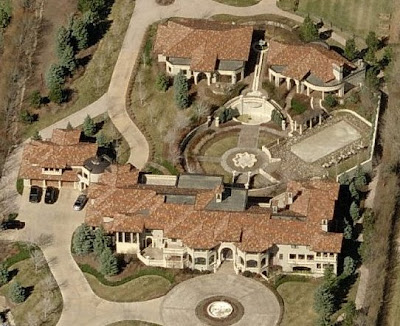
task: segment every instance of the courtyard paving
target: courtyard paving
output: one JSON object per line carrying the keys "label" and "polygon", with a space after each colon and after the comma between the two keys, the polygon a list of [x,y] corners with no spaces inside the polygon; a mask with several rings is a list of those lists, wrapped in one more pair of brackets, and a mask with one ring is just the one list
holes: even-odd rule
{"label": "courtyard paving", "polygon": [[333,125],[324,129],[318,133],[311,136],[292,146],[291,151],[307,163],[312,163],[350,144],[360,138],[361,138],[360,132],[348,123],[345,121],[341,121]]}

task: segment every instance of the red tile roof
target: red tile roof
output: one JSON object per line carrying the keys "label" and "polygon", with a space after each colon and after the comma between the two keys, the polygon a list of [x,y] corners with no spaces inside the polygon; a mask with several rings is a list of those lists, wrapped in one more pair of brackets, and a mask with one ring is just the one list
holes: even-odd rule
{"label": "red tile roof", "polygon": [[[44,180],[78,181],[76,171],[70,169],[75,166],[83,166],[85,160],[96,155],[98,147],[96,143],[85,143],[79,142],[80,130],[75,130],[55,129],[51,139],[47,140],[33,141],[25,145],[19,174],[20,178],[29,179]],[[42,174],[42,168],[47,168],[64,169],[62,175],[54,175]]]}
{"label": "red tile roof", "polygon": [[204,20],[192,19],[182,19],[175,21],[171,20],[164,24],[160,24],[158,27],[154,48],[155,53],[164,55],[168,57],[187,58],[191,59],[191,69],[195,71],[205,71],[210,72],[214,71],[218,60],[234,60],[247,61],[249,56],[253,30],[252,26],[237,26],[227,23]]}
{"label": "red tile roof", "polygon": [[326,83],[335,79],[333,72],[333,64],[340,66],[344,66],[345,65],[351,68],[356,68],[353,64],[333,50],[329,50],[318,44],[288,44],[279,42],[275,40],[270,40],[267,55],[267,65],[284,66],[283,75],[298,80],[306,78],[309,73],[313,74]]}
{"label": "red tile roof", "polygon": [[[171,203],[165,203],[164,195],[157,191],[157,186],[149,187],[132,182],[124,187],[118,187],[114,181],[120,178],[119,174],[128,173],[126,168],[113,167],[104,174],[98,184],[92,184],[88,192],[89,199],[85,222],[92,226],[102,225],[110,232],[141,232],[145,229],[156,229],[163,230],[165,237],[182,239],[185,245],[198,249],[210,249],[222,242],[235,242],[240,249],[250,252],[259,252],[264,251],[275,244],[289,244],[310,246],[312,250],[338,253],[341,249],[342,234],[323,232],[321,228],[321,220],[325,218],[332,219],[338,188],[337,184],[320,180],[306,183],[291,182],[288,186],[288,191],[292,191],[295,195],[295,202],[289,207],[297,212],[293,215],[306,216],[305,221],[272,218],[270,209],[251,209],[241,212],[210,211],[205,209],[205,205],[191,205]],[[215,198],[215,190],[198,190],[197,196],[209,202]],[[131,174],[136,176],[139,174],[129,168]],[[104,217],[111,217],[109,222],[104,222]],[[166,193],[166,187],[161,187],[162,193]],[[173,191],[175,187],[168,187]]]}

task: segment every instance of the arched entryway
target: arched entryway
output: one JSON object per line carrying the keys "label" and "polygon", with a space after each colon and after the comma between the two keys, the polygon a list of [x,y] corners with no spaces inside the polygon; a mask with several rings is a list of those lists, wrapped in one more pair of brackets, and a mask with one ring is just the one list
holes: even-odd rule
{"label": "arched entryway", "polygon": [[150,237],[146,239],[146,247],[152,247],[152,237],[151,239]]}
{"label": "arched entryway", "polygon": [[220,253],[220,258],[221,262],[226,260],[227,261],[232,261],[233,259],[233,250],[230,248],[223,248]]}

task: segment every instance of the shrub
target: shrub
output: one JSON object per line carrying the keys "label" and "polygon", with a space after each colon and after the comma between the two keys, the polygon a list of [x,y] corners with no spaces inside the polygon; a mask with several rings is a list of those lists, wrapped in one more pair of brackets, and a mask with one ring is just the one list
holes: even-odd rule
{"label": "shrub", "polygon": [[22,195],[24,187],[23,179],[17,179],[16,184],[16,189],[18,193],[18,194]]}
{"label": "shrub", "polygon": [[351,217],[354,220],[352,221],[357,221],[360,217],[360,210],[359,206],[356,201],[353,201],[350,206],[349,212]]}
{"label": "shrub", "polygon": [[89,253],[93,251],[93,240],[94,236],[93,232],[91,228],[85,224],[81,224],[77,229],[74,234],[73,237],[73,252],[79,255],[84,255]]}
{"label": "shrub", "polygon": [[294,97],[291,101],[291,107],[293,111],[297,114],[301,114],[305,112],[306,111],[308,107],[304,102],[299,99]]}
{"label": "shrub", "polygon": [[168,77],[164,74],[166,73],[160,73],[162,74],[158,74],[156,79],[156,83],[155,85],[157,90],[160,91],[164,92],[167,91],[169,84]]}
{"label": "shrub", "polygon": [[338,103],[336,97],[330,94],[328,94],[325,98],[324,103],[327,107],[331,108],[335,107]]}
{"label": "shrub", "polygon": [[354,178],[354,184],[357,189],[358,190],[360,191],[364,189],[364,188],[367,184],[367,179],[366,174],[362,167],[362,166],[359,165],[357,168],[356,172],[356,176]]}
{"label": "shrub", "polygon": [[344,55],[347,59],[351,61],[355,59],[357,57],[358,53],[357,46],[356,48],[356,43],[354,37],[346,41],[344,52]]}
{"label": "shrub", "polygon": [[239,116],[240,114],[238,110],[239,109],[233,108],[235,109],[222,107],[220,109],[219,119],[221,123],[224,123],[229,121]]}
{"label": "shrub", "polygon": [[17,303],[21,303],[25,301],[26,297],[26,292],[24,288],[17,282],[14,282],[10,285],[9,290],[9,297],[12,302]]}
{"label": "shrub", "polygon": [[37,140],[35,141],[41,140],[42,140],[42,139],[41,135],[40,135],[38,130],[35,130],[31,138],[33,140]]}
{"label": "shrub", "polygon": [[4,28],[7,27],[11,20],[12,8],[10,0],[0,1],[0,28]]}
{"label": "shrub", "polygon": [[179,72],[174,78],[174,96],[175,102],[178,108],[181,109],[187,108],[189,105],[189,91],[187,78],[184,76],[182,72]]}
{"label": "shrub", "polygon": [[99,147],[108,147],[110,144],[110,142],[107,137],[104,133],[105,132],[101,131],[96,135],[96,141]]}
{"label": "shrub", "polygon": [[344,259],[343,271],[343,275],[346,277],[353,275],[356,269],[356,264],[353,258],[349,256],[346,256]]}
{"label": "shrub", "polygon": [[96,126],[94,120],[88,115],[87,115],[83,123],[83,131],[85,135],[89,137],[94,135],[96,130]]}
{"label": "shrub", "polygon": [[37,90],[36,90],[32,92],[30,96],[30,103],[31,107],[35,108],[39,108],[41,106],[42,102],[42,98],[40,92]]}
{"label": "shrub", "polygon": [[0,264],[0,287],[7,283],[9,279],[9,273],[7,268],[5,264],[1,263],[3,264]]}
{"label": "shrub", "polygon": [[278,110],[274,109],[271,114],[271,118],[274,123],[275,123],[279,126],[281,126],[284,119],[283,115]]}
{"label": "shrub", "polygon": [[348,240],[352,239],[353,235],[353,230],[352,223],[350,223],[345,217],[344,221],[344,225],[345,223],[343,234],[344,238]]}
{"label": "shrub", "polygon": [[352,181],[349,186],[349,191],[351,195],[352,199],[357,201],[361,198],[360,197],[359,193],[355,185],[354,181]]}
{"label": "shrub", "polygon": [[49,96],[49,100],[57,104],[61,104],[62,103],[66,100],[64,91],[60,85],[55,85],[50,88],[48,98]]}
{"label": "shrub", "polygon": [[110,248],[106,246],[100,256],[100,265],[101,265],[100,269],[101,273],[105,275],[110,276],[117,274],[119,270],[117,258],[113,255]]}
{"label": "shrub", "polygon": [[35,115],[30,113],[28,110],[23,110],[22,112],[21,110],[20,117],[21,121],[26,124],[32,124],[35,120]]}

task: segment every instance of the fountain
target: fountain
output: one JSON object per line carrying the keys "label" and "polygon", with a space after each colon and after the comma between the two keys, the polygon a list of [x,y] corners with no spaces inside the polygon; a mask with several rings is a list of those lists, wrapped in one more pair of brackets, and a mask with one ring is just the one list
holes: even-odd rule
{"label": "fountain", "polygon": [[228,302],[226,301],[214,301],[209,304],[207,308],[207,312],[210,317],[218,319],[223,319],[228,317],[232,314],[233,310],[233,306]]}

